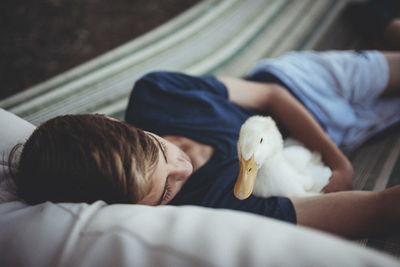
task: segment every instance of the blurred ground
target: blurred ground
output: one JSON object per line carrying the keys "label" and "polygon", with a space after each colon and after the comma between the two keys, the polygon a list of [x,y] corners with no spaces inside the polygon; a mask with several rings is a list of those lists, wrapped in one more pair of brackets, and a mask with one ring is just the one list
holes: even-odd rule
{"label": "blurred ground", "polygon": [[1,34],[0,49],[0,100],[52,77],[99,55],[128,41],[152,29],[165,22],[192,6],[201,0],[115,0],[111,1],[103,0],[2,0],[0,7],[0,30]]}

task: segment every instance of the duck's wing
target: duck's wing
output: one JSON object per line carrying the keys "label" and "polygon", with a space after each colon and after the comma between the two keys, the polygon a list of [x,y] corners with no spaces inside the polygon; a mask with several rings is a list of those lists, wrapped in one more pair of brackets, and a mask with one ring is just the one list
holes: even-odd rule
{"label": "duck's wing", "polygon": [[287,160],[297,171],[303,175],[310,177],[310,185],[307,189],[314,192],[320,192],[327,184],[332,173],[330,168],[328,167],[322,162],[320,154],[316,152],[312,152],[306,148],[302,146],[293,145],[288,147],[284,148],[284,155]]}
{"label": "duck's wing", "polygon": [[308,165],[312,159],[312,154],[309,150],[302,146],[296,145],[290,145],[292,146],[284,147],[283,152],[284,156],[291,166],[300,172],[303,173]]}

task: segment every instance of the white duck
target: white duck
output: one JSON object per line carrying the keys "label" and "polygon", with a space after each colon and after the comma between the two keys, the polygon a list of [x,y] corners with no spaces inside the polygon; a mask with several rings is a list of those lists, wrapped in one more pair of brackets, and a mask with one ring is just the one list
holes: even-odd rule
{"label": "white duck", "polygon": [[240,163],[240,171],[234,189],[234,193],[237,198],[242,200],[248,198],[252,192],[256,196],[265,197],[274,196],[297,197],[315,195],[320,194],[323,187],[327,184],[332,173],[329,167],[325,166],[321,160],[321,156],[316,152],[311,152],[297,141],[290,138],[284,148],[283,139],[272,117],[252,116],[241,127],[237,147]]}

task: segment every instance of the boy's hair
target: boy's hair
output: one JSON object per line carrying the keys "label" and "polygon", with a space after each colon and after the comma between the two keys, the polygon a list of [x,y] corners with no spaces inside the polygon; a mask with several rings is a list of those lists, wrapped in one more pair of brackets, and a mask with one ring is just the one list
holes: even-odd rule
{"label": "boy's hair", "polygon": [[[101,115],[65,115],[48,120],[37,128],[23,146],[19,162],[15,170],[10,166],[10,171],[16,186],[17,194],[29,204],[37,204],[45,201],[62,202],[86,202],[91,203],[97,200],[102,200],[108,203],[136,203],[140,200],[149,192],[151,184],[148,180],[148,172],[157,161],[159,150],[153,137],[125,122],[113,120]],[[15,157],[17,146],[10,155],[10,163]]]}

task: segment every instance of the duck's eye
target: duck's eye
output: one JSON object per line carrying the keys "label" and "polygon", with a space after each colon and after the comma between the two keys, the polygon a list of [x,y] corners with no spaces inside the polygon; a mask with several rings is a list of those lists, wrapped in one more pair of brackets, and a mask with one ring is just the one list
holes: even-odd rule
{"label": "duck's eye", "polygon": [[260,143],[260,145],[263,141],[263,138],[261,138]]}

